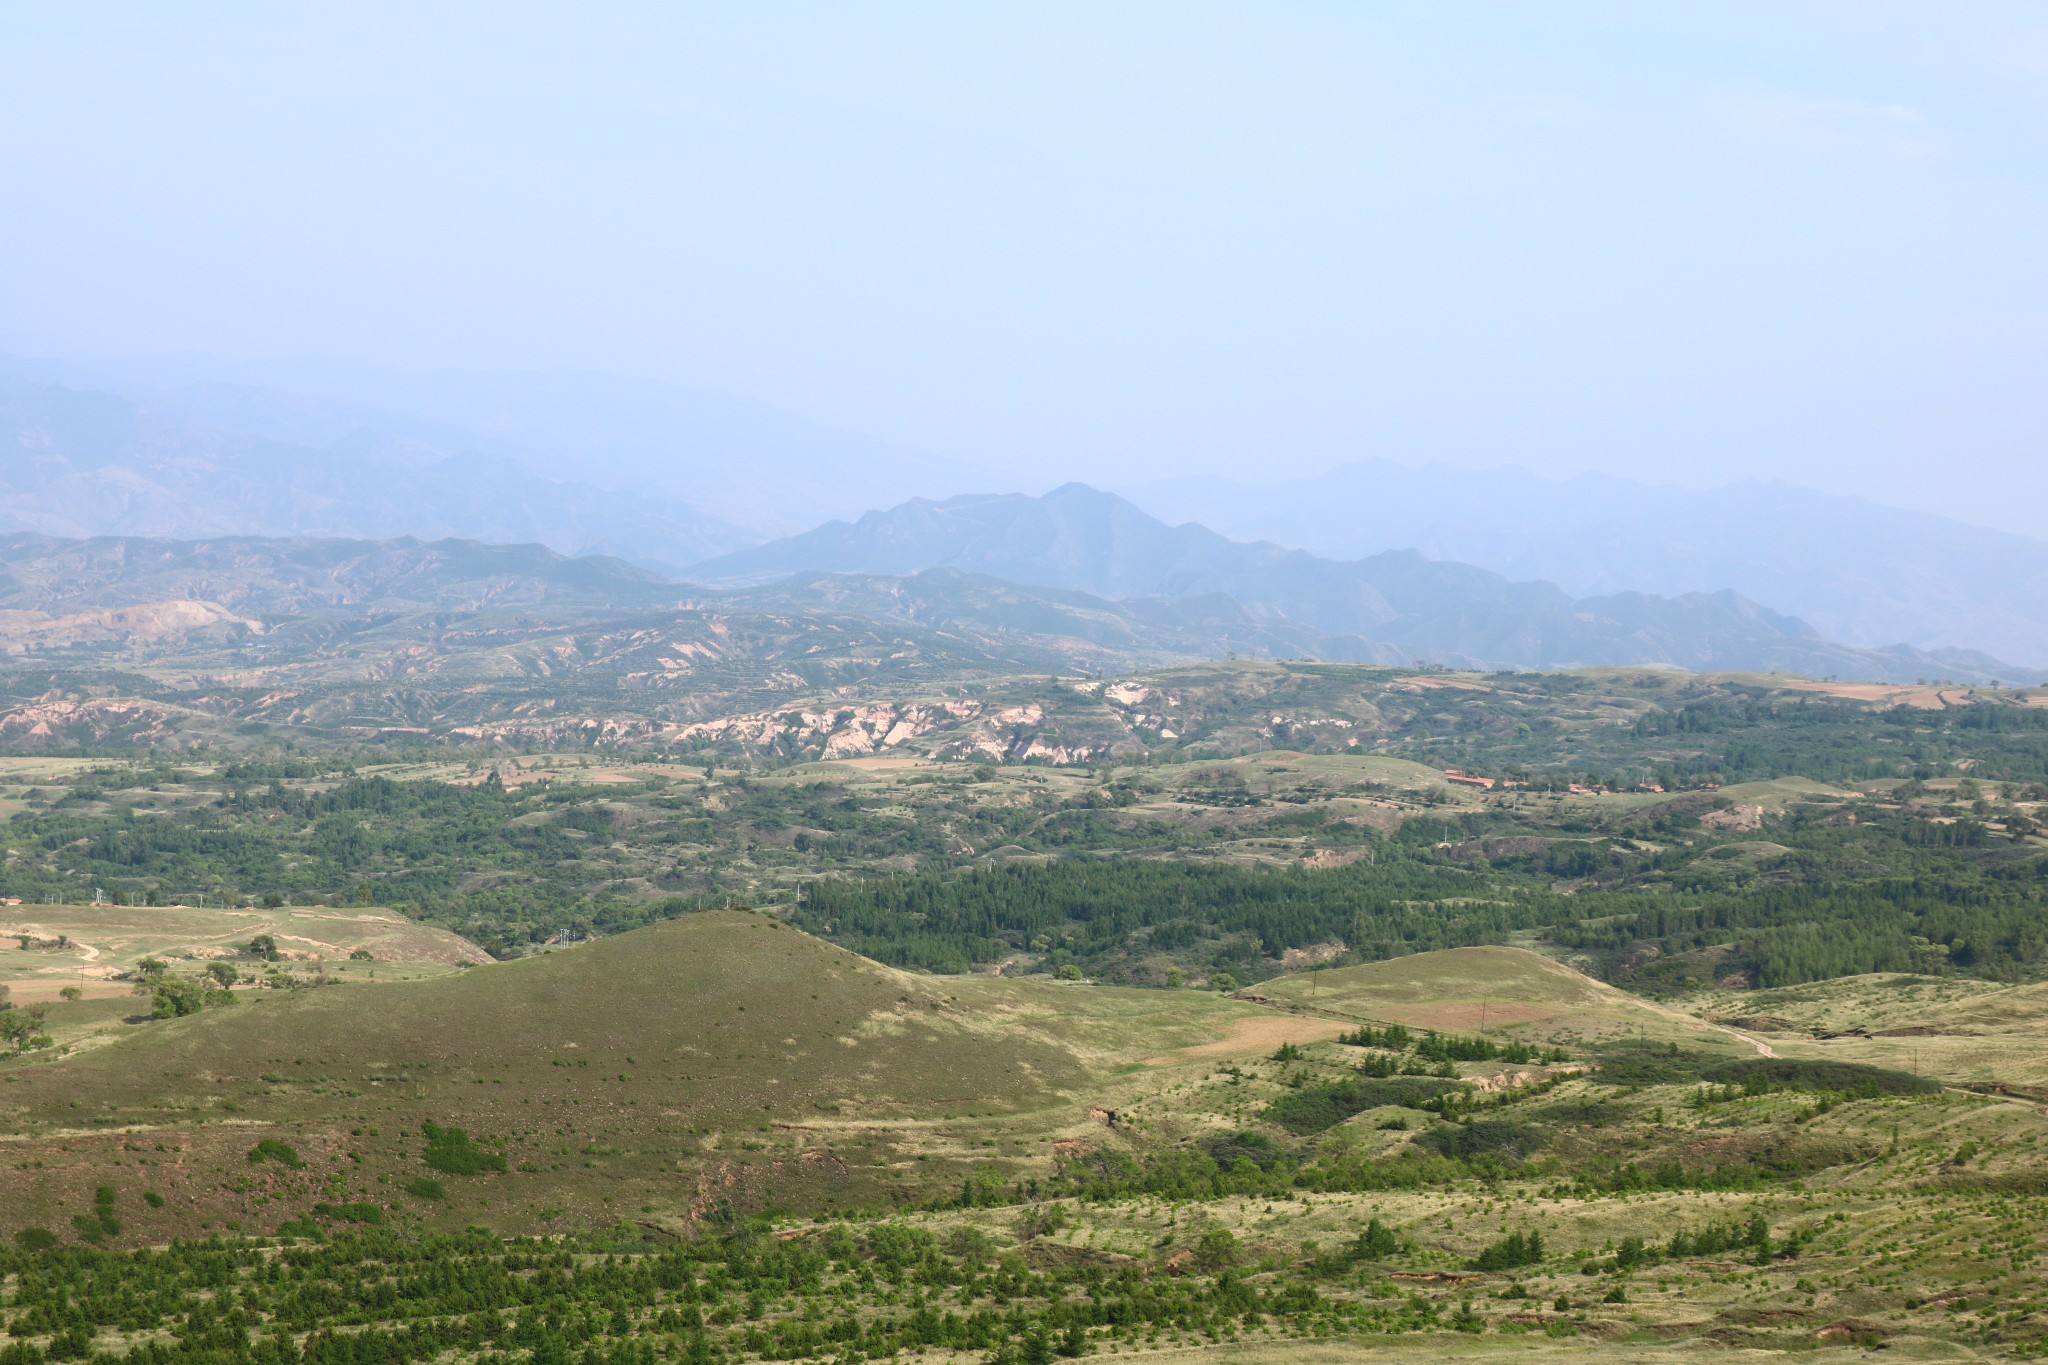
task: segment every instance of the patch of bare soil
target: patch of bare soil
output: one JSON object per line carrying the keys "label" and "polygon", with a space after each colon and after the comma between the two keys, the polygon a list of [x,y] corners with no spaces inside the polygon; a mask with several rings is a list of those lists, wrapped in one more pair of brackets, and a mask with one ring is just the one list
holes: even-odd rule
{"label": "patch of bare soil", "polygon": [[1790,1032],[1797,1033],[1809,1032],[1806,1028],[1793,1021],[1779,1017],[1766,1015],[1751,1016],[1710,1016],[1707,1022],[1755,1032],[1776,1033]]}
{"label": "patch of bare soil", "polygon": [[1339,1021],[1273,1015],[1242,1019],[1233,1024],[1221,1040],[1180,1049],[1173,1054],[1147,1059],[1146,1065],[1163,1066],[1194,1060],[1234,1056],[1274,1050],[1283,1044],[1324,1041],[1347,1031],[1346,1025]]}
{"label": "patch of bare soil", "polygon": [[1378,1012],[1390,1021],[1441,1032],[1473,1033],[1504,1026],[1550,1021],[1569,1011],[1558,1006],[1534,1003],[1480,1002],[1384,1006]]}
{"label": "patch of bare soil", "polygon": [[1300,948],[1291,948],[1284,951],[1280,959],[1282,966],[1290,972],[1327,962],[1343,955],[1348,950],[1342,943],[1329,943]]}

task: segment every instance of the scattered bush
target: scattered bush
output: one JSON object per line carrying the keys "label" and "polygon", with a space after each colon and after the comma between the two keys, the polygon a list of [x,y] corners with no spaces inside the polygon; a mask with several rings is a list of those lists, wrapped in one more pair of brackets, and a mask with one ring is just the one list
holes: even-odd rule
{"label": "scattered bush", "polygon": [[1441,1126],[1419,1136],[1416,1142],[1443,1156],[1469,1161],[1483,1157],[1509,1162],[1521,1162],[1545,1146],[1545,1136],[1542,1131],[1528,1124],[1507,1120],[1476,1120],[1468,1123]]}
{"label": "scattered bush", "polygon": [[506,1171],[507,1163],[503,1156],[474,1146],[464,1130],[428,1122],[422,1126],[427,1143],[423,1159],[430,1168],[452,1175],[470,1175]]}
{"label": "scattered bush", "polygon": [[272,1161],[293,1169],[300,1169],[304,1164],[292,1146],[280,1140],[267,1138],[260,1141],[249,1151],[247,1159],[250,1164],[259,1164],[265,1161]]}
{"label": "scattered bush", "polygon": [[1471,1269],[1483,1271],[1500,1271],[1540,1264],[1546,1255],[1541,1232],[1515,1232],[1487,1246],[1469,1263]]}
{"label": "scattered bush", "polygon": [[317,1217],[360,1224],[378,1224],[384,1221],[384,1210],[374,1203],[362,1202],[352,1202],[339,1204],[320,1202],[313,1206],[312,1213]]}
{"label": "scattered bush", "polygon": [[1461,1086],[1454,1080],[1424,1077],[1360,1078],[1305,1086],[1271,1103],[1265,1117],[1288,1131],[1302,1135],[1324,1131],[1367,1109],[1391,1105],[1414,1107]]}
{"label": "scattered bush", "polygon": [[1850,1062],[1785,1058],[1752,1058],[1711,1067],[1701,1077],[1711,1083],[1739,1086],[1748,1095],[1787,1090],[1866,1097],[1923,1095],[1940,1092],[1940,1084],[1932,1079],[1885,1068]]}

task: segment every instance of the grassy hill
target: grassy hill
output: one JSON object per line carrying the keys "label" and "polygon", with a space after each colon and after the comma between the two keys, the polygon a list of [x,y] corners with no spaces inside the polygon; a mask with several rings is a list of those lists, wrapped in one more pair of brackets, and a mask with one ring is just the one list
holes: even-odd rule
{"label": "grassy hill", "polygon": [[[267,1230],[316,1200],[392,1199],[418,1218],[536,1229],[629,1214],[685,1224],[719,1202],[806,1208],[924,1197],[976,1167],[1042,1157],[1045,1134],[1086,1120],[1113,1074],[1157,1053],[1213,1042],[1256,1008],[1205,994],[1117,991],[1049,983],[923,978],[881,967],[753,912],[709,912],[578,948],[428,979],[246,995],[233,1006],[129,1031],[117,1042],[0,1069],[0,1126],[31,1159],[8,1174],[7,1222],[62,1224],[118,1164],[121,1182],[161,1194],[164,1206],[136,1211],[139,1238],[225,1226]],[[443,1180],[445,1201],[403,1195],[409,1183],[435,1175],[423,1161],[425,1123],[461,1128],[510,1167],[501,1174]],[[303,1166],[247,1160],[265,1137],[287,1142]]]}
{"label": "grassy hill", "polygon": [[[368,976],[373,972],[406,974],[491,960],[479,948],[451,932],[413,922],[389,909],[306,907],[211,909],[186,906],[32,905],[0,906],[0,984],[9,986],[17,1003],[55,999],[63,986],[77,986],[86,997],[127,995],[129,986],[117,978],[148,956],[171,961],[175,970],[203,960],[230,960],[247,972],[258,966],[244,951],[254,937],[270,935],[283,964]],[[359,951],[369,958],[350,960]]]}
{"label": "grassy hill", "polygon": [[1625,1038],[1645,1038],[1713,1049],[1742,1044],[1723,1031],[1599,981],[1549,957],[1521,948],[1485,946],[1441,951],[1325,971],[1297,973],[1264,982],[1245,993],[1250,998],[1365,1022],[1462,1033],[1478,1032],[1542,1043],[1583,1043]]}
{"label": "grassy hill", "polygon": [[[286,1315],[300,1281],[350,1285],[430,1244],[484,1282],[525,1254],[486,1237],[414,1243],[412,1231],[551,1232],[549,1295],[572,1295],[568,1270],[619,1309],[573,1330],[615,1342],[711,1339],[736,1358],[838,1349],[803,1332],[858,1321],[872,1351],[1078,1328],[1087,1350],[1212,1346],[1218,1358],[1313,1360],[1322,1348],[1297,1339],[1392,1332],[1397,1356],[1486,1358],[1519,1331],[1539,1355],[1563,1336],[1628,1359],[1663,1359],[1666,1348],[1808,1350],[1840,1340],[1889,1341],[1903,1358],[1946,1359],[1995,1339],[1951,1305],[2032,1303],[2040,1293],[2038,1162],[2048,1122],[2040,1105],[1947,1091],[1931,1080],[1851,1065],[1833,1042],[1774,1031],[1775,1059],[1723,1026],[1643,1001],[1520,948],[1457,949],[1262,982],[1263,1003],[1203,991],[1124,989],[1037,979],[913,976],[858,958],[760,913],[709,912],[567,950],[415,980],[260,994],[229,1007],[132,1030],[110,1043],[0,1064],[0,1252],[25,1227],[132,1246],[233,1231],[326,1240],[240,1272],[253,1298]],[[1565,1044],[1570,1059],[1427,1061],[1419,1029],[1469,1031],[1483,1007],[1490,1037]],[[445,1297],[367,1309],[360,1322],[475,1321]],[[1403,1022],[1419,1032],[1404,1052],[1337,1041],[1351,1021]],[[671,1247],[612,1280],[581,1248],[647,1250]],[[14,1289],[15,1337],[57,1347],[54,1333]],[[1492,1267],[1503,1238],[1534,1230],[1545,1246]],[[135,1346],[158,1318],[103,1329],[102,1347]],[[2035,1327],[2000,1321],[1998,1343],[2040,1345]],[[1121,1307],[1094,1317],[1062,1317],[1097,1291]],[[960,1313],[1031,1314],[945,1326],[945,1303]],[[96,1253],[76,1245],[47,1254],[79,1266]],[[398,1238],[341,1236],[356,1221]],[[707,1268],[672,1289],[678,1263]]]}

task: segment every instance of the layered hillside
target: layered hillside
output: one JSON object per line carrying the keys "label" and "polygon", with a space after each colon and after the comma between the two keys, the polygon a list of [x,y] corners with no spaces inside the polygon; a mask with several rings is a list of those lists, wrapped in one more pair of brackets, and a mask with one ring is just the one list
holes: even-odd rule
{"label": "layered hillside", "polygon": [[1932,675],[1982,681],[2016,672],[1985,655],[1909,648],[1854,649],[1825,641],[1810,626],[1728,591],[1662,597],[1636,592],[1575,599],[1548,582],[1517,582],[1470,565],[1432,560],[1404,549],[1344,563],[1269,544],[1234,542],[1199,525],[1168,526],[1123,499],[1071,483],[1039,499],[1013,495],[919,501],[702,562],[689,575],[713,584],[760,583],[804,572],[903,574],[939,566],[1113,598],[1227,595],[1252,612],[1326,632],[1367,637],[1401,656],[1475,667],[1550,668],[1657,665],[1694,670],[1762,670],[1904,682]]}
{"label": "layered hillside", "polygon": [[1900,640],[1926,650],[1973,648],[2036,667],[2048,666],[2048,542],[1858,498],[1773,483],[1750,482],[1703,490],[1651,485],[1600,474],[1552,480],[1518,468],[1469,469],[1366,460],[1313,477],[1263,484],[1207,477],[1171,478],[1122,490],[1147,510],[1170,521],[1193,520],[1238,539],[1270,540],[1343,561],[1402,547],[1483,567],[1513,578],[1550,580],[1576,595],[1732,590],[1807,620],[1829,639],[1866,648]]}

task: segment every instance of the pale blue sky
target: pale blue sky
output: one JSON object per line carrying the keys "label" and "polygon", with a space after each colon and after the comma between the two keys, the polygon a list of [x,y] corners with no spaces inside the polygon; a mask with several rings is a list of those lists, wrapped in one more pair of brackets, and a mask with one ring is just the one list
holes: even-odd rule
{"label": "pale blue sky", "polygon": [[1272,476],[1366,455],[1608,471],[1687,483],[1779,476],[2041,533],[2048,507],[2048,9],[2032,4],[1126,4],[103,4],[0,8],[0,347],[86,358],[200,349],[238,358],[313,353],[422,366],[575,366],[672,378],[964,458],[1111,482],[1197,469]]}

